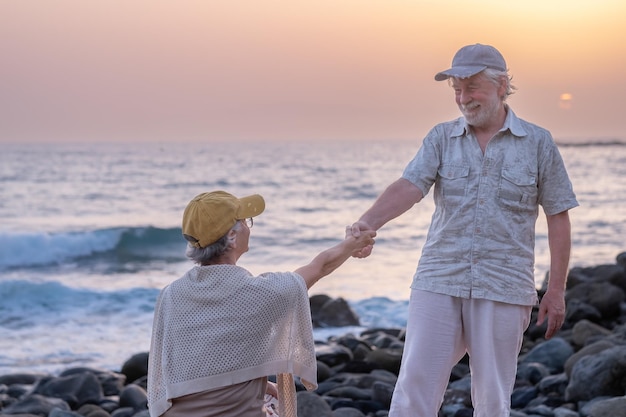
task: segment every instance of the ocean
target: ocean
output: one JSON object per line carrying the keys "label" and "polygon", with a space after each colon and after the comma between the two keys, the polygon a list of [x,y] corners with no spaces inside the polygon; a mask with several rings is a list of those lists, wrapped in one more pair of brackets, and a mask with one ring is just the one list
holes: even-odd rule
{"label": "ocean", "polygon": [[[86,366],[118,370],[131,355],[149,350],[153,306],[159,290],[193,265],[184,256],[185,242],[181,236],[180,223],[183,209],[191,198],[202,192],[221,189],[240,196],[258,193],[266,198],[266,211],[256,219],[251,231],[250,250],[238,263],[253,273],[293,270],[309,262],[315,254],[343,239],[345,226],[355,221],[391,181],[395,180],[418,149],[419,141],[387,141],[355,142],[332,141],[313,143],[160,143],[108,144],[4,144],[0,157],[0,375],[17,372],[44,372],[54,374],[69,367]],[[370,327],[401,327],[405,325],[410,282],[425,239],[434,205],[429,195],[421,203],[379,231],[374,252],[368,259],[350,259],[343,267],[314,286],[309,293],[345,298],[361,319],[361,327],[315,330],[317,339]],[[571,267],[614,263],[616,255],[626,249],[626,143],[597,141],[559,144],[581,206],[571,211],[573,245]],[[540,287],[549,266],[545,220],[541,212],[537,223],[535,275]]]}

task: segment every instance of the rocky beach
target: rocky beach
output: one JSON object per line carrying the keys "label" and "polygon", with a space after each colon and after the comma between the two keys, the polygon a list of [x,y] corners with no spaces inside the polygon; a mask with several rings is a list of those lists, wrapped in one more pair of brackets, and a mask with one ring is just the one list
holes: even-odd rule
{"label": "rocky beach", "polygon": [[[566,296],[567,308],[566,321],[558,334],[550,340],[544,340],[545,327],[536,326],[536,307],[530,326],[526,332],[519,360],[516,384],[512,397],[512,417],[626,417],[626,252],[617,255],[615,264],[571,268],[569,273]],[[373,328],[357,334],[343,334],[316,343],[319,388],[311,393],[298,386],[298,417],[386,417],[402,356],[404,328]],[[148,352],[140,352],[130,358],[117,370],[70,368],[57,375],[25,373],[0,376],[0,417],[109,417],[147,417],[146,380]],[[454,367],[439,417],[468,417],[472,415],[470,392],[470,377],[467,355]],[[318,295],[310,297],[313,323],[317,327],[338,327],[359,325],[359,319],[344,299]]]}

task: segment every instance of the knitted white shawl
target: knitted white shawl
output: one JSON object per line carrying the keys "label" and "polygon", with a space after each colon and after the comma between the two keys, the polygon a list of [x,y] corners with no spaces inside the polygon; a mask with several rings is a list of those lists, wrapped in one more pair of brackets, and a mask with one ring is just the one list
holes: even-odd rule
{"label": "knitted white shawl", "polygon": [[[269,375],[278,375],[280,397],[280,405],[289,409],[295,407],[295,393],[292,376],[278,374],[295,374],[309,390],[317,388],[316,365],[309,301],[306,285],[301,276],[295,273],[268,273],[255,277],[243,268],[233,265],[196,266],[161,291],[156,303],[149,360],[148,383],[148,400],[151,417],[159,417],[170,407],[172,398],[239,383]],[[281,416],[289,414],[288,410],[282,410]]]}

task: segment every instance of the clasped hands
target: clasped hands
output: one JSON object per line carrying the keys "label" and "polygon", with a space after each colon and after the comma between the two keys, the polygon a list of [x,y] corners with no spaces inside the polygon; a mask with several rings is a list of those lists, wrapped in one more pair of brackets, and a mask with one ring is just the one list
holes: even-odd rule
{"label": "clasped hands", "polygon": [[365,258],[369,256],[372,252],[374,243],[373,239],[376,235],[376,231],[373,230],[369,225],[362,221],[358,221],[350,226],[346,226],[345,231],[346,236],[345,237],[346,239],[351,237],[358,238],[365,234],[369,234],[372,240],[371,243],[366,245],[360,249],[354,251],[351,256],[357,258]]}

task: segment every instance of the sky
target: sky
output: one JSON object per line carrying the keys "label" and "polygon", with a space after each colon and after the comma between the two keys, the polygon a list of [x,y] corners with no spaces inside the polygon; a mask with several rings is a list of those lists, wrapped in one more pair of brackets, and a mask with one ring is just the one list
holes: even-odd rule
{"label": "sky", "polygon": [[448,83],[434,81],[434,73],[449,68],[454,53],[464,45],[478,43],[494,45],[504,56],[518,91],[507,100],[518,116],[548,128],[557,140],[626,139],[622,121],[626,94],[626,0],[169,0],[0,0],[0,142],[191,141],[334,140],[420,140],[434,124],[460,116]]}

